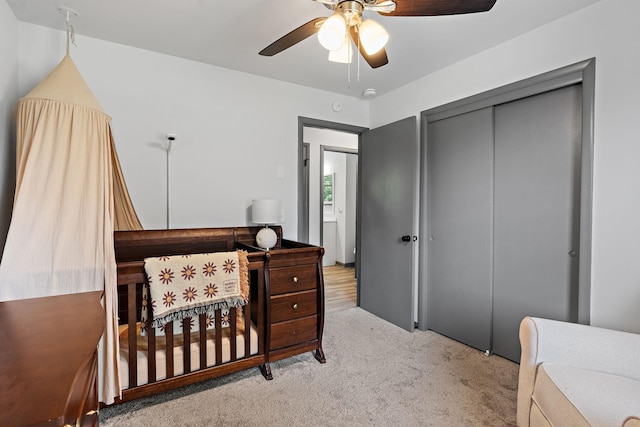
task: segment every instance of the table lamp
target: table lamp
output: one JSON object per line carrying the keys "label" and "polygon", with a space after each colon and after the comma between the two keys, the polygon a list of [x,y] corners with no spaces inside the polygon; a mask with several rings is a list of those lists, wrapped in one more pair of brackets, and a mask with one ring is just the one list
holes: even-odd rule
{"label": "table lamp", "polygon": [[276,232],[268,227],[269,224],[275,224],[279,222],[280,216],[280,204],[279,200],[271,199],[252,200],[252,223],[265,225],[256,235],[256,242],[259,247],[268,250],[276,245],[277,241],[277,236]]}

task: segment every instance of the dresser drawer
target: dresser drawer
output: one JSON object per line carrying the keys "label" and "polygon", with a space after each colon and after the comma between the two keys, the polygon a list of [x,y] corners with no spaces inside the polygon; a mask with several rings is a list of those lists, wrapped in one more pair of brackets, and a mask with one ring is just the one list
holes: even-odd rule
{"label": "dresser drawer", "polygon": [[272,324],[271,329],[271,342],[270,349],[273,350],[301,343],[310,340],[317,339],[317,316],[313,315],[308,317]]}
{"label": "dresser drawer", "polygon": [[275,296],[271,298],[271,319],[272,323],[313,315],[317,313],[317,294],[316,290],[311,290],[300,292]]}
{"label": "dresser drawer", "polygon": [[306,264],[293,267],[273,268],[269,270],[270,278],[270,291],[271,295],[295,292],[302,290],[317,289],[317,264]]}

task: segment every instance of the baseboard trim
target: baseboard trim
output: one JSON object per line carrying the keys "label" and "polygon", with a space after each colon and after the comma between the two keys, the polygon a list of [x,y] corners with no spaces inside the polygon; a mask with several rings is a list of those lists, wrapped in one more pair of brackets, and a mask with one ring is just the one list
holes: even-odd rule
{"label": "baseboard trim", "polygon": [[346,268],[351,268],[355,267],[355,262],[349,263],[344,263],[337,261],[336,260],[336,265],[342,266]]}

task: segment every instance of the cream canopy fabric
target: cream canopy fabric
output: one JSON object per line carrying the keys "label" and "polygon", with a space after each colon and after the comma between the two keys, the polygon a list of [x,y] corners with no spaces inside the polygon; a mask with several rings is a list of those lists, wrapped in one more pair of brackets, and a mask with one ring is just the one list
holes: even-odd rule
{"label": "cream canopy fabric", "polygon": [[99,399],[110,404],[121,392],[118,377],[117,302],[117,282],[113,235],[114,229],[142,229],[130,200],[115,150],[110,125],[111,118],[105,114],[68,54],[50,75],[18,103],[17,132],[16,187],[12,217],[0,268],[0,301],[100,290],[104,290],[103,304],[106,312],[105,331],[99,345]]}

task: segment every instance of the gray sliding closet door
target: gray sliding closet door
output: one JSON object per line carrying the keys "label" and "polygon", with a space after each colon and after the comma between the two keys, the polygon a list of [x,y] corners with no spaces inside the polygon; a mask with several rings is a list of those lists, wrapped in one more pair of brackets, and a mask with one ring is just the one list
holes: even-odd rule
{"label": "gray sliding closet door", "polygon": [[494,249],[493,352],[514,361],[519,361],[520,351],[518,336],[519,323],[525,315],[577,322],[578,296],[578,264],[580,209],[580,174],[582,98],[582,86],[578,84],[496,106],[494,111],[495,131]]}
{"label": "gray sliding closet door", "polygon": [[430,329],[484,351],[490,349],[491,318],[492,226],[493,148],[493,131],[492,108],[487,108],[429,123],[427,139],[428,219],[429,246],[428,267],[428,324]]}

